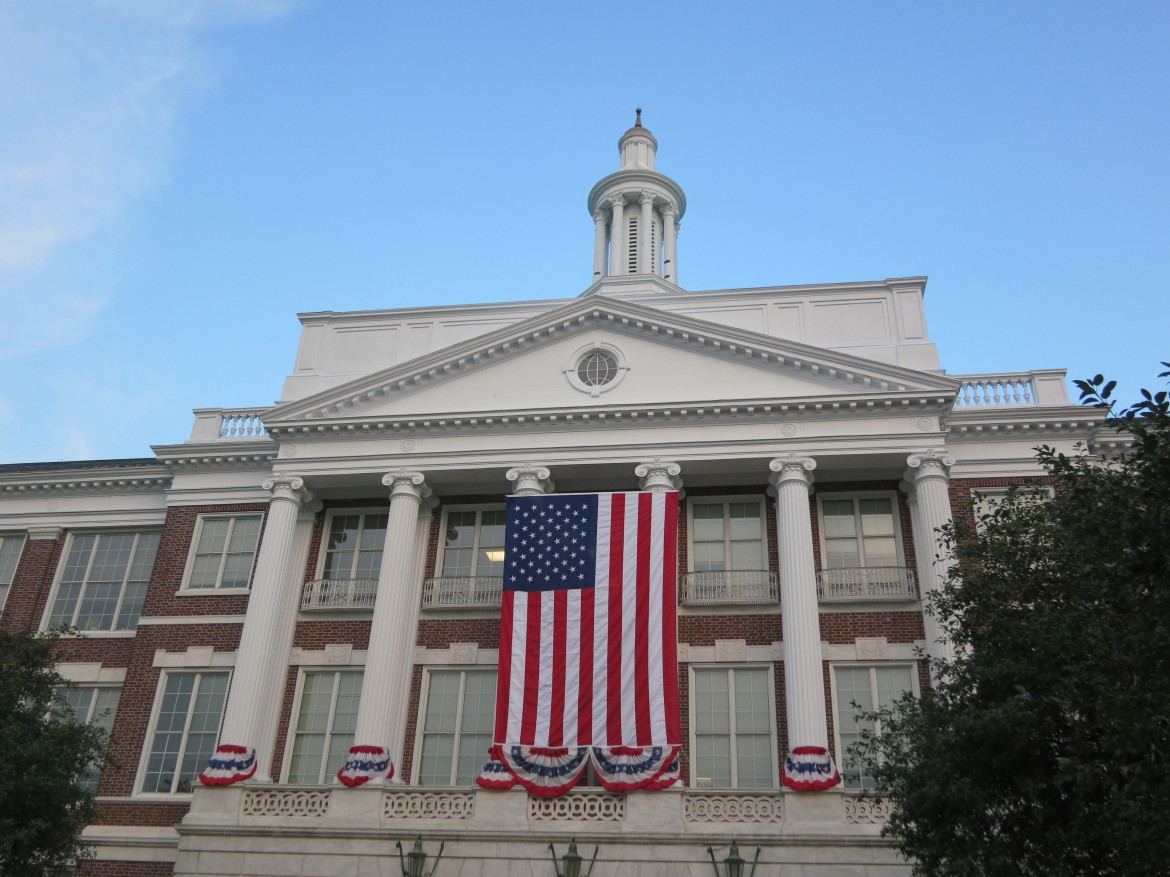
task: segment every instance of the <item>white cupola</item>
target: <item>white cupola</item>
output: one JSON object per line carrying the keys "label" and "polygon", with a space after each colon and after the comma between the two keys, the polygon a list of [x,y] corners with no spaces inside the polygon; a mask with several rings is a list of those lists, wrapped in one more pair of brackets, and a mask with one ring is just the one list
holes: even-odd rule
{"label": "white cupola", "polygon": [[596,183],[588,196],[588,209],[595,222],[594,268],[592,281],[596,283],[607,277],[631,275],[651,275],[678,286],[678,262],[676,240],[680,220],[685,210],[685,195],[677,183],[654,169],[658,143],[650,131],[642,126],[640,107],[636,112],[636,123],[619,138],[620,170]]}

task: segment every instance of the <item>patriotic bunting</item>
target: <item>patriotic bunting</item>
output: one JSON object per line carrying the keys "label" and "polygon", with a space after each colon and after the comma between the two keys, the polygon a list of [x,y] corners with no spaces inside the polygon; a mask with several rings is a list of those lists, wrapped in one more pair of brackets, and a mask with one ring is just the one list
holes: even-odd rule
{"label": "patriotic bunting", "polygon": [[360,745],[351,747],[344,765],[337,773],[338,780],[345,785],[352,788],[363,784],[372,779],[382,778],[388,779],[394,776],[394,766],[388,752],[385,748],[377,746]]}
{"label": "patriotic bunting", "polygon": [[209,760],[208,766],[200,773],[198,778],[202,784],[209,786],[225,786],[250,778],[255,774],[257,767],[255,750],[244,746],[221,744]]}
{"label": "patriotic bunting", "polygon": [[825,748],[817,746],[800,746],[792,749],[785,761],[782,778],[784,785],[797,791],[821,791],[837,785],[840,781],[840,775],[830,755]]}

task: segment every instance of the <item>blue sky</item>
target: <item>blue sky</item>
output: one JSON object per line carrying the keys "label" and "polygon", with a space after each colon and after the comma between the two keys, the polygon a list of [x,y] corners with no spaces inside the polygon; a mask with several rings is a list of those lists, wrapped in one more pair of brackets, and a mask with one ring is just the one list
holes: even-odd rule
{"label": "blue sky", "polygon": [[9,377],[0,388],[0,462],[150,456],[149,446],[185,440],[195,407],[271,405],[294,361],[300,312],[575,296],[590,282],[593,231],[584,198],[594,182],[617,167],[616,141],[639,106],[660,144],[657,166],[684,186],[689,204],[679,241],[680,280],[689,290],[927,276],[930,331],[951,374],[1067,366],[1072,377],[1105,371],[1131,392],[1153,384],[1159,360],[1170,359],[1170,175],[1170,5],[1158,2],[856,2],[507,4],[328,0],[10,0],[0,9],[0,350]]}

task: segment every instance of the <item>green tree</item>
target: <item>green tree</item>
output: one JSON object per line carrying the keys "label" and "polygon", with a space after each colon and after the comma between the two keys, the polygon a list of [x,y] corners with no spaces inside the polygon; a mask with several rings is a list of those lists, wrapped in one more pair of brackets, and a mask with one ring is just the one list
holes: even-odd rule
{"label": "green tree", "polygon": [[943,536],[956,561],[933,611],[956,646],[956,659],[931,666],[938,682],[918,699],[906,697],[887,710],[865,715],[882,733],[865,735],[856,752],[876,780],[877,796],[893,805],[886,832],[915,863],[915,875],[1011,877],[1015,875],[1170,875],[1170,404],[1165,393],[1144,391],[1138,404],[1119,410],[1111,399],[1115,384],[1099,376],[1079,383],[1083,403],[1108,408],[1109,423],[1131,439],[1130,450],[1107,463],[1036,449],[1055,486],[1055,497],[1044,503],[1015,490],[972,530],[955,524]]}
{"label": "green tree", "polygon": [[79,835],[84,825],[95,817],[96,807],[93,793],[80,788],[75,780],[104,759],[106,736],[100,729],[78,721],[58,700],[55,692],[68,684],[53,668],[60,633],[0,632],[0,742],[4,750],[0,760],[0,874],[27,877],[63,874],[73,862],[87,854]]}

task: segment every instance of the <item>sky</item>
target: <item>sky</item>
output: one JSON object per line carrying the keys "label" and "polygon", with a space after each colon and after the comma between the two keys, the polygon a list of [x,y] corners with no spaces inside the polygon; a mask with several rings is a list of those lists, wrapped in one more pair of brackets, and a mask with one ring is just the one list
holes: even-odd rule
{"label": "sky", "polygon": [[680,285],[695,290],[929,276],[926,305],[931,336],[952,375],[1066,367],[1071,378],[1106,373],[1130,399],[1140,387],[1158,388],[1159,361],[1170,358],[1170,5],[1156,0],[944,3],[904,0],[809,2],[392,3],[387,0],[5,0],[0,6],[0,359],[10,377],[0,385],[0,463],[141,457],[189,437],[193,408],[270,405],[293,366],[302,312],[574,297],[591,280],[593,227],[584,202],[594,182],[617,169],[617,141],[639,107],[659,142],[658,168],[685,188],[688,206],[679,239]]}

